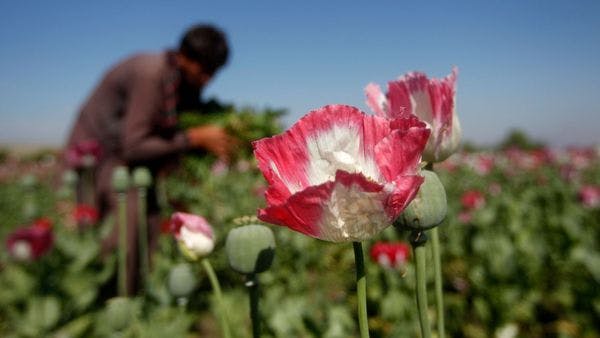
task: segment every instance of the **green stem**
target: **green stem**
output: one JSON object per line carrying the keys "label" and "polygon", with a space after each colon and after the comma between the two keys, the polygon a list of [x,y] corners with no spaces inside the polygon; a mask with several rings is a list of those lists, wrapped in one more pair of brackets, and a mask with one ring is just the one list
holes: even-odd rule
{"label": "green stem", "polygon": [[411,234],[410,242],[413,248],[416,264],[416,276],[417,304],[422,338],[431,338],[431,332],[427,309],[426,269],[426,250],[425,245],[427,238],[424,232],[416,231]]}
{"label": "green stem", "polygon": [[445,338],[444,308],[443,301],[443,291],[442,278],[441,259],[439,237],[438,227],[434,227],[431,231],[432,243],[432,249],[434,262],[435,284],[435,297],[436,301],[437,321],[437,329],[439,338]]}
{"label": "green stem", "polygon": [[94,193],[94,176],[92,168],[84,168],[82,174],[82,202],[87,205],[93,206],[95,205],[94,200],[95,200]]}
{"label": "green stem", "polygon": [[208,259],[203,259],[202,262],[204,268],[209,278],[216,300],[218,304],[220,315],[220,319],[222,334],[223,338],[230,338],[231,336],[230,330],[226,316],[226,309],[224,305],[220,285],[217,277]]}
{"label": "green stem", "polygon": [[366,288],[366,281],[364,263],[364,257],[361,242],[353,242],[354,254],[355,254],[356,274],[357,287],[358,309],[358,313],[360,336],[362,338],[369,338],[368,317],[367,311]]}
{"label": "green stem", "polygon": [[118,263],[118,292],[119,296],[126,296],[127,292],[126,273],[127,273],[126,266],[126,254],[127,246],[126,242],[127,228],[126,197],[126,193],[118,193],[118,212],[119,216],[118,220],[119,232]]}
{"label": "green stem", "polygon": [[139,245],[140,265],[142,282],[144,287],[144,292],[147,292],[148,288],[149,265],[148,246],[147,217],[147,201],[146,196],[147,192],[146,188],[138,188],[138,227],[139,235],[138,233]]}
{"label": "green stem", "polygon": [[256,274],[250,274],[246,283],[249,292],[250,306],[250,313],[252,325],[253,338],[260,338],[260,323],[259,300],[259,288],[258,279]]}
{"label": "green stem", "polygon": [[[444,316],[443,293],[441,259],[439,236],[438,227],[434,227],[431,231],[432,241],[432,252],[434,263],[435,289],[436,308],[437,318],[437,329],[439,338],[445,338],[445,323]],[[433,163],[428,163],[425,168],[427,170],[433,171]]]}

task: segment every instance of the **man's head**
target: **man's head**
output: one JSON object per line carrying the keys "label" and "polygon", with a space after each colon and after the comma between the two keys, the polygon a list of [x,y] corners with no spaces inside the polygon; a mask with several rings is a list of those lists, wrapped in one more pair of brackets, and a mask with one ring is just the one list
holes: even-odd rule
{"label": "man's head", "polygon": [[187,82],[199,86],[204,86],[221,67],[226,64],[229,54],[229,50],[225,34],[215,27],[208,25],[195,25],[189,29],[184,35],[180,43],[179,50],[177,54],[177,63],[183,74]]}

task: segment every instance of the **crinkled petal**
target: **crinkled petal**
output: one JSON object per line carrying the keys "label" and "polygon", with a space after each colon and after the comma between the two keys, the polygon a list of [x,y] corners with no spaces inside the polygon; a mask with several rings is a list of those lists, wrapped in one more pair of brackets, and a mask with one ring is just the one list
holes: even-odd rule
{"label": "crinkled petal", "polygon": [[413,109],[411,101],[410,93],[407,86],[404,82],[396,81],[392,81],[388,83],[388,91],[387,95],[389,108],[385,117],[390,118],[398,118],[413,114]]}
{"label": "crinkled petal", "polygon": [[366,96],[367,98],[366,103],[378,116],[385,117],[387,116],[387,100],[385,94],[381,90],[380,86],[374,83],[369,83],[365,89]]}
{"label": "crinkled petal", "polygon": [[429,137],[430,132],[423,123],[413,116],[394,120],[390,124],[401,127],[392,131],[389,135],[376,145],[375,150],[375,157],[381,172],[388,182],[394,181],[399,176],[409,175],[414,174],[418,170],[421,159],[421,155]]}
{"label": "crinkled petal", "polygon": [[455,110],[455,86],[458,69],[453,67],[452,73],[442,79],[431,79],[429,86],[429,94],[431,99],[432,115],[433,136],[427,151],[429,156],[441,161],[455,151],[458,146],[460,139],[460,129]]}
{"label": "crinkled petal", "polygon": [[283,134],[253,142],[255,155],[258,160],[259,166],[269,184],[266,195],[269,203],[280,203],[291,195],[308,187],[331,181],[338,169],[350,172],[360,172],[376,180],[381,178],[374,159],[374,147],[391,132],[389,121],[379,117],[366,115],[354,107],[343,105],[329,105],[312,111],[302,118]]}
{"label": "crinkled petal", "polygon": [[414,175],[408,176],[398,176],[394,182],[394,188],[385,202],[386,212],[392,220],[395,220],[404,210],[416,196],[422,183],[424,182],[424,178],[422,176]]}
{"label": "crinkled petal", "polygon": [[[390,195],[384,190],[384,186],[368,179],[360,174],[337,171],[335,180],[318,186],[310,187],[293,195],[283,204],[268,207],[259,211],[259,218],[266,222],[282,225],[309,236],[332,242],[361,241],[372,237],[391,224],[392,219],[386,212],[386,201],[394,202],[402,199],[394,197],[395,191]],[[396,214],[396,207],[391,205],[390,210]]]}
{"label": "crinkled petal", "polygon": [[174,234],[176,238],[180,239],[181,233],[181,228],[184,227],[188,230],[192,232],[201,233],[205,236],[210,238],[214,238],[213,230],[210,224],[203,217],[198,215],[180,212],[175,212],[171,217],[171,227]]}

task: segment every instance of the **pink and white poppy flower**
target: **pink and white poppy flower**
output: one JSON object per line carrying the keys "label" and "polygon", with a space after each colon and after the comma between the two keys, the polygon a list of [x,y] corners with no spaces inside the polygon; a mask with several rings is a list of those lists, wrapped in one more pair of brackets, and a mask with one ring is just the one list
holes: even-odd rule
{"label": "pink and white poppy flower", "polygon": [[15,259],[21,261],[26,261],[37,260],[46,253],[53,247],[54,237],[52,230],[52,224],[47,218],[42,218],[37,220],[32,224],[26,227],[19,228],[8,235],[6,242],[7,252]]}
{"label": "pink and white poppy flower", "polygon": [[578,193],[580,202],[584,207],[589,208],[595,208],[600,206],[600,186],[590,185],[586,185],[581,187]]}
{"label": "pink and white poppy flower", "polygon": [[258,217],[263,221],[284,226],[312,237],[333,242],[361,241],[370,238],[391,224],[414,198],[424,178],[418,175],[421,155],[430,133],[426,125],[413,116],[392,120],[367,115],[354,107],[343,105],[329,105],[312,111],[302,118],[283,134],[255,141],[253,145],[258,164],[269,185],[265,193],[267,204],[266,208],[259,210]]}
{"label": "pink and white poppy flower", "polygon": [[95,140],[86,140],[78,143],[67,149],[64,155],[67,163],[71,168],[88,168],[93,167],[97,165],[101,158],[103,153],[102,148],[99,142]]}
{"label": "pink and white poppy flower", "polygon": [[175,212],[171,217],[170,224],[172,232],[187,256],[192,259],[196,259],[207,255],[213,251],[215,242],[213,231],[211,225],[202,216],[180,212]]}
{"label": "pink and white poppy flower", "polygon": [[410,72],[396,80],[388,82],[388,91],[385,95],[377,84],[371,83],[365,88],[367,99],[366,104],[379,116],[393,119],[410,114],[414,114],[429,125],[433,129],[422,159],[428,162],[442,162],[457,150],[461,136],[461,130],[455,108],[455,91],[458,69],[454,67],[451,74],[441,79],[429,78],[422,72]]}

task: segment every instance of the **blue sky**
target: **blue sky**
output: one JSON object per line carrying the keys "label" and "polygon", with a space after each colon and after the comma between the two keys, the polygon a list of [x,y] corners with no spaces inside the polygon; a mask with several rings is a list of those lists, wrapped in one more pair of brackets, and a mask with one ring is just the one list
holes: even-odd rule
{"label": "blue sky", "polygon": [[459,67],[457,106],[465,139],[482,144],[497,142],[514,126],[554,145],[600,143],[600,109],[600,1],[435,1],[431,2],[385,1],[360,2],[338,1],[110,1],[99,2],[71,1],[3,1],[0,5],[0,142],[62,143],[80,105],[106,69],[129,54],[142,51],[158,51],[175,46],[186,27],[198,22],[215,23],[227,33],[232,47],[231,61],[204,93],[241,106],[287,108],[285,123],[289,125],[310,110],[331,103],[343,103],[357,106],[366,111],[363,89],[369,81],[382,84],[410,70],[421,70],[433,77],[446,76],[454,64]]}

